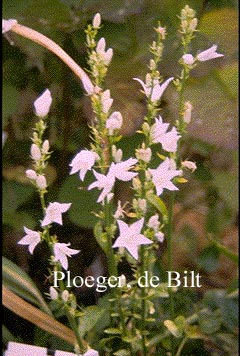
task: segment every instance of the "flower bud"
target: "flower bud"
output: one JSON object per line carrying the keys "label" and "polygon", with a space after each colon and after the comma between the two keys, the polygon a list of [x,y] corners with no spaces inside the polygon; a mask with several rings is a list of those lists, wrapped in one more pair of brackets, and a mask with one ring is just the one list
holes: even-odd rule
{"label": "flower bud", "polygon": [[146,213],[147,209],[147,203],[145,199],[138,199],[138,206],[140,210],[144,213]]}
{"label": "flower bud", "polygon": [[100,13],[96,13],[98,14],[94,14],[96,15],[94,16],[92,24],[93,24],[93,28],[97,29],[98,28],[100,27],[101,23],[101,17]]}
{"label": "flower bud", "polygon": [[63,301],[66,302],[68,301],[69,296],[69,292],[66,290],[65,289],[62,293],[62,297],[61,295]]}
{"label": "flower bud", "polygon": [[52,300],[54,300],[58,299],[58,293],[55,288],[54,289],[51,285],[50,290],[50,296]]}
{"label": "flower bud", "polygon": [[186,103],[185,101],[184,108],[183,119],[185,123],[189,123],[191,122],[191,118],[192,108],[193,108],[191,103],[188,100]]}
{"label": "flower bud", "polygon": [[48,90],[50,89],[47,89],[35,100],[34,105],[36,115],[40,117],[44,117],[48,115],[52,101],[51,92]]}
{"label": "flower bud", "polygon": [[139,160],[141,160],[148,163],[151,160],[152,152],[150,148],[144,149],[146,148],[142,148],[140,149],[136,149],[136,158]]}
{"label": "flower bud", "polygon": [[39,189],[40,188],[41,190],[46,189],[47,185],[46,179],[44,175],[38,175],[36,179],[36,183]]}
{"label": "flower bud", "polygon": [[119,281],[120,283],[119,282],[120,287],[122,287],[126,285],[126,278],[124,274],[123,274],[119,276]]}
{"label": "flower bud", "polygon": [[138,177],[134,177],[132,181],[133,188],[136,190],[142,189],[141,188],[141,182],[139,178]]}
{"label": "flower bud", "polygon": [[181,163],[183,167],[188,169],[192,171],[193,173],[197,168],[197,167],[196,163],[195,163],[191,161],[184,161]]}
{"label": "flower bud", "polygon": [[164,240],[164,234],[160,231],[161,232],[157,232],[155,235],[155,236],[159,242],[163,242]]}
{"label": "flower bud", "polygon": [[37,176],[37,174],[34,170],[28,169],[30,170],[26,170],[26,173],[25,171],[27,178],[28,178],[32,180],[36,180]]}
{"label": "flower bud", "polygon": [[183,60],[185,64],[191,66],[194,62],[195,61],[194,57],[190,54],[186,54],[182,56],[182,60]]}
{"label": "flower bud", "polygon": [[31,156],[34,161],[39,161],[41,158],[41,152],[39,148],[36,144],[32,144],[31,146],[30,153],[31,151]]}
{"label": "flower bud", "polygon": [[3,18],[2,23],[2,33],[6,33],[7,32],[16,24],[17,24],[17,20],[13,19],[5,20]]}
{"label": "flower bud", "polygon": [[49,150],[50,144],[49,146],[49,141],[47,140],[45,140],[42,145],[42,152],[43,154],[47,154]]}

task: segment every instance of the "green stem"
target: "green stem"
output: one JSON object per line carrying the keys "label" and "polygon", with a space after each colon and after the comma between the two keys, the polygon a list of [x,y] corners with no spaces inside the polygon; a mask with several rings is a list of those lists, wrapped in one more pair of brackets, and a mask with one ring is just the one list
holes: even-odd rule
{"label": "green stem", "polygon": [[114,251],[112,247],[112,239],[113,237],[109,230],[110,230],[111,224],[111,212],[110,205],[105,199],[105,206],[104,204],[105,214],[105,223],[107,236],[108,248],[108,254],[107,258],[108,270],[110,276],[117,276],[118,274],[117,269],[117,265],[115,256]]}
{"label": "green stem", "polygon": [[79,347],[81,352],[87,351],[83,344],[82,339],[79,334],[78,326],[76,322],[75,317],[71,315],[70,311],[67,309],[68,307],[67,305],[67,308],[65,308],[66,314],[67,317],[70,325],[72,329],[73,330],[77,340],[77,343]]}
{"label": "green stem", "polygon": [[[147,356],[146,339],[145,331],[146,327],[146,323],[145,319],[146,309],[145,292],[145,288],[142,288],[141,291],[141,329],[140,327],[141,333],[142,348],[143,354],[145,356]],[[141,253],[140,251],[141,257],[141,275],[144,275],[145,267],[145,250],[144,246],[141,246]]]}
{"label": "green stem", "polygon": [[[168,263],[168,271],[172,271],[173,269],[173,240],[172,236],[173,230],[173,210],[175,198],[175,192],[173,192],[170,196],[169,213],[167,231],[167,243]],[[170,312],[171,320],[174,320],[175,316],[174,295],[172,291],[172,290],[169,291],[170,305]],[[172,354],[170,355],[174,356],[175,344],[174,338],[171,334],[171,344]]]}
{"label": "green stem", "polygon": [[184,346],[188,339],[188,338],[189,337],[185,336],[180,344],[176,354],[176,356],[180,356],[181,353]]}

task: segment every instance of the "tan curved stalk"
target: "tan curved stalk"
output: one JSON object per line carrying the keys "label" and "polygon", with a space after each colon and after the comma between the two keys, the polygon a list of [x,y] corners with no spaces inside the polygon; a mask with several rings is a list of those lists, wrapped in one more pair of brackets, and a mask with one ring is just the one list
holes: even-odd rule
{"label": "tan curved stalk", "polygon": [[46,36],[28,27],[15,23],[10,30],[20,35],[33,41],[46,48],[52,52],[60,58],[77,76],[81,80],[85,90],[88,94],[92,94],[94,89],[93,85],[90,79],[83,69],[58,45],[54,41],[50,39]]}

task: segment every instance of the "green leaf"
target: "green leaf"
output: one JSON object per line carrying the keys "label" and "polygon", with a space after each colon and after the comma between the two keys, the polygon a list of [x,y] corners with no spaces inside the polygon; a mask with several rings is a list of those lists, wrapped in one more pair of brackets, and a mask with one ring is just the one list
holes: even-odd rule
{"label": "green leaf", "polygon": [[100,193],[98,189],[94,189],[88,192],[87,187],[93,180],[90,173],[88,173],[84,181],[84,186],[80,180],[78,175],[76,174],[67,178],[61,187],[58,197],[59,201],[73,202],[69,211],[69,217],[74,224],[88,228],[93,228],[98,220],[94,213],[99,211],[100,206],[96,202]]}
{"label": "green leaf", "polygon": [[9,117],[10,116],[14,113],[17,107],[18,96],[19,94],[17,89],[12,85],[8,84],[4,84],[2,88],[2,118],[3,118],[2,122],[3,128],[7,123],[7,121]]}
{"label": "green leaf", "polygon": [[106,254],[107,254],[108,250],[108,242],[106,233],[104,233],[102,228],[101,221],[98,221],[95,226],[94,229],[94,235],[99,245]]}
{"label": "green leaf", "polygon": [[122,334],[122,331],[120,329],[116,328],[108,328],[103,331],[107,334],[114,334],[119,335],[117,334]]}
{"label": "green leaf", "polygon": [[79,322],[79,332],[81,337],[84,337],[88,332],[94,328],[98,321],[102,318],[105,313],[105,311],[102,307],[101,309],[99,306],[92,305],[94,306],[89,306],[84,309],[84,315],[80,317]]}
{"label": "green leaf", "polygon": [[37,306],[43,311],[49,315],[52,314],[50,310],[38,289],[35,284],[27,274],[19,267],[11,261],[4,257],[3,256],[2,270],[3,284],[18,295],[23,298]]}
{"label": "green leaf", "polygon": [[206,13],[201,17],[198,29],[201,33],[205,34],[211,42],[219,44],[219,50],[226,55],[231,55],[237,53],[238,43],[238,11],[232,8],[225,8],[221,9],[217,9]]}
{"label": "green leaf", "polygon": [[162,214],[164,218],[168,219],[168,212],[165,204],[161,198],[151,193],[147,193],[147,195],[146,197],[149,202]]}
{"label": "green leaf", "polygon": [[212,311],[208,309],[209,310],[204,309],[199,312],[199,320],[198,318],[200,329],[206,334],[212,334],[216,332],[220,329],[222,322],[221,314],[219,310]]}
{"label": "green leaf", "polygon": [[211,245],[207,247],[201,252],[201,253],[199,257],[199,266],[203,269],[208,272],[213,272],[218,268],[219,256],[219,251],[216,246],[212,245]]}

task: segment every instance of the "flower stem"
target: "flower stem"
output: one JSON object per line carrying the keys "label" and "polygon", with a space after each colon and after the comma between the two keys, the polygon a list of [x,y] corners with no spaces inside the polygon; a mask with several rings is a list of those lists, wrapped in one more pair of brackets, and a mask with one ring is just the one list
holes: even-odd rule
{"label": "flower stem", "polygon": [[181,353],[184,346],[188,339],[188,338],[189,337],[185,336],[180,344],[176,354],[176,356],[180,356]]}

